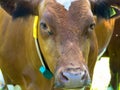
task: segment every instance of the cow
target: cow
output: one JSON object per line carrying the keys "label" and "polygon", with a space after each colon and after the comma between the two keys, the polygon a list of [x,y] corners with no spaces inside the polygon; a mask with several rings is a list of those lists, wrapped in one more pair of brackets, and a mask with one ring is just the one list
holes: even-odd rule
{"label": "cow", "polygon": [[0,0],[0,6],[1,4],[0,11],[0,67],[3,73],[5,80],[6,84],[17,84],[21,86],[22,90],[48,90],[77,89],[81,89],[86,87],[90,85],[92,77],[93,71],[94,66],[97,59],[97,56],[101,54],[107,46],[110,40],[111,36],[113,32],[114,24],[115,19],[114,18],[120,15],[120,10],[114,5],[119,5],[119,0],[112,3],[108,0],[50,0]]}
{"label": "cow", "polygon": [[120,67],[120,60],[119,62],[120,58],[120,55],[119,57],[120,53],[120,45],[119,47],[120,43],[120,19],[117,19],[115,22],[115,26],[114,31],[111,38],[110,42],[106,51],[104,55],[103,56],[111,57],[110,58],[110,64],[111,76],[112,76],[110,84],[110,86],[111,84],[114,89],[115,90],[120,90],[118,89],[120,86],[119,87],[120,79],[120,69],[119,71]]}

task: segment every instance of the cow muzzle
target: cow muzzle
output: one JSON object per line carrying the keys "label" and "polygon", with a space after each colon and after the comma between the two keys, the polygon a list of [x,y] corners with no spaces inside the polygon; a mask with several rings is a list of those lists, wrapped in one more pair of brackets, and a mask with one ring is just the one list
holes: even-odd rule
{"label": "cow muzzle", "polygon": [[56,78],[55,83],[55,88],[65,88],[69,89],[82,88],[86,86],[90,85],[91,82],[90,77],[87,70],[83,69],[82,69],[79,67],[75,68],[67,68],[63,70],[60,70],[56,75],[56,77],[55,80]]}
{"label": "cow muzzle", "polygon": [[87,65],[85,62],[85,57],[84,59],[83,54],[79,47],[78,48],[77,44],[69,43],[65,46],[67,47],[64,47],[63,52],[59,58],[58,62],[56,63],[58,63],[56,68],[55,77],[55,86],[56,88],[60,88],[73,89],[80,88],[80,89],[90,84],[91,81],[90,78],[88,70]]}

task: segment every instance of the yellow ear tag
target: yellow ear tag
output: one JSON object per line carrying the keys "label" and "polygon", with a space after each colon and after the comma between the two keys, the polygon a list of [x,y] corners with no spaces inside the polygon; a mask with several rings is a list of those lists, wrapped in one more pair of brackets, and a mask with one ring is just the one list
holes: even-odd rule
{"label": "yellow ear tag", "polygon": [[33,27],[33,36],[36,40],[37,38],[37,31],[38,27],[37,29],[38,21],[38,16],[35,16]]}
{"label": "yellow ear tag", "polygon": [[116,15],[117,13],[115,9],[113,8],[115,7],[111,7],[110,10],[110,17],[112,17]]}

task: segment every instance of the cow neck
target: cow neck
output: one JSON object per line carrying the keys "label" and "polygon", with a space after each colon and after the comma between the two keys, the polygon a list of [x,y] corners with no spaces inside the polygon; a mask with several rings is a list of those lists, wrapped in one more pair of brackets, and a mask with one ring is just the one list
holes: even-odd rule
{"label": "cow neck", "polygon": [[53,75],[49,68],[48,67],[48,66],[45,62],[44,57],[40,49],[40,42],[38,40],[38,27],[39,17],[37,16],[36,15],[34,19],[33,30],[33,36],[35,43],[36,48],[38,56],[42,65],[43,66],[40,66],[39,70],[45,78],[50,79],[54,76]]}

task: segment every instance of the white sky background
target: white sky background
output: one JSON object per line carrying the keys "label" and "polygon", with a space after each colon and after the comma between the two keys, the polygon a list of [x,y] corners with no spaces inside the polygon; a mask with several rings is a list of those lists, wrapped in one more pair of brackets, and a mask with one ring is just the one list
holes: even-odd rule
{"label": "white sky background", "polygon": [[77,1],[75,0],[57,0],[55,1],[59,3],[59,4],[63,5],[66,10],[69,10],[70,7],[72,2]]}

